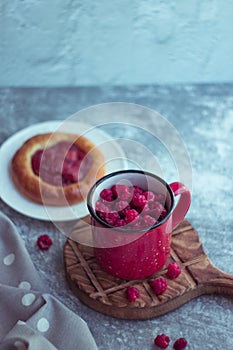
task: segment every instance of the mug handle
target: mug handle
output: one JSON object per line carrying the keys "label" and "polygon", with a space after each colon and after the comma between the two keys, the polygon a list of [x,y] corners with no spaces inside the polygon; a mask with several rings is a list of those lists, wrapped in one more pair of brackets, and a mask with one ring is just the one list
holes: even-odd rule
{"label": "mug handle", "polygon": [[190,206],[191,200],[191,194],[187,187],[182,183],[180,182],[174,182],[169,185],[172,190],[174,194],[174,196],[180,195],[180,198],[173,212],[172,217],[172,229],[176,228],[178,225],[184,218]]}

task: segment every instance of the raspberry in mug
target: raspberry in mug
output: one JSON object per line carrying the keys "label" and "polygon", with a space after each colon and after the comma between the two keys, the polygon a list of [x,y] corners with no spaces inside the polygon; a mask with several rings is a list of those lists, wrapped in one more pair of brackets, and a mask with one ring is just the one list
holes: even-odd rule
{"label": "raspberry in mug", "polygon": [[110,189],[105,188],[101,192],[99,198],[95,205],[95,209],[98,216],[109,225],[115,227],[121,227],[130,230],[134,229],[137,230],[141,230],[149,228],[156,224],[166,217],[167,213],[165,202],[165,195],[160,193],[156,193],[153,191],[144,190],[138,186],[129,186],[122,184],[114,184]]}

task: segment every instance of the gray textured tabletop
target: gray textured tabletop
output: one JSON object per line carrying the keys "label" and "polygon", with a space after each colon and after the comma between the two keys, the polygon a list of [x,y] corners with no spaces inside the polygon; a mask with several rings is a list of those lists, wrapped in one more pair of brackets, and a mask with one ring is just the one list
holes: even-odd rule
{"label": "gray textured tabletop", "polygon": [[[125,87],[61,88],[0,88],[0,145],[17,131],[36,123],[51,120],[63,120],[79,110],[97,104],[108,102],[125,102],[134,103],[157,110],[176,128],[188,151],[192,166],[192,204],[187,217],[199,234],[206,252],[215,265],[226,272],[233,274],[233,196],[233,84],[223,84],[221,85],[190,85]],[[158,333],[167,333],[174,340],[182,336],[186,337],[189,343],[188,349],[233,349],[233,300],[229,296],[209,295],[196,298],[174,311],[160,317],[142,321],[130,321],[117,319],[98,313],[84,305],[72,294],[66,282],[63,261],[63,248],[66,238],[52,222],[34,219],[19,213],[0,200],[0,210],[14,222],[25,242],[27,248],[35,265],[52,294],[87,322],[100,350],[115,349],[154,349],[153,340]],[[139,141],[154,152],[156,147],[150,146],[150,139],[143,134],[143,130],[136,129],[129,125],[123,129],[107,125],[104,130],[114,137],[121,138],[123,130],[128,139]],[[53,247],[47,252],[38,251],[35,247],[37,236],[47,232],[54,240]],[[143,156],[139,146],[137,150],[128,148],[124,150],[129,157],[139,161]],[[150,120],[144,119],[145,127],[150,128]],[[135,121],[126,118],[125,122],[131,124]],[[168,172],[167,177],[173,175]],[[0,182],[0,187],[5,185]],[[87,118],[86,122],[91,123]]]}

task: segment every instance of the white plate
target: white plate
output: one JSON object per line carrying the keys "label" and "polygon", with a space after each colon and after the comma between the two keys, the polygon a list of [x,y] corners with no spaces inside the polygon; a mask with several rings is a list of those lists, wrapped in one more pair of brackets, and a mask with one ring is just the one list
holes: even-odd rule
{"label": "white plate", "polygon": [[122,169],[126,169],[128,164],[124,153],[122,149],[112,137],[98,128],[82,123],[67,121],[51,121],[32,125],[16,133],[7,139],[2,145],[0,149],[0,167],[1,171],[0,192],[1,199],[12,208],[25,215],[34,218],[49,221],[69,221],[84,217],[89,213],[85,201],[76,205],[65,207],[44,206],[33,202],[22,196],[15,187],[9,175],[9,165],[14,154],[24,141],[37,134],[42,133],[58,131],[64,132],[81,134],[88,138],[100,149],[104,156],[106,161],[106,173],[108,173]]}

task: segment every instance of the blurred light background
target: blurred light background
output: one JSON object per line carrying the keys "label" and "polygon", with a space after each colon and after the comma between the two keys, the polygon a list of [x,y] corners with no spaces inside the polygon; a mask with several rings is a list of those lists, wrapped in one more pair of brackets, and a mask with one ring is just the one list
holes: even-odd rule
{"label": "blurred light background", "polygon": [[228,82],[233,80],[233,0],[102,0],[98,1],[84,0],[0,0],[0,86],[79,86],[177,83]]}

